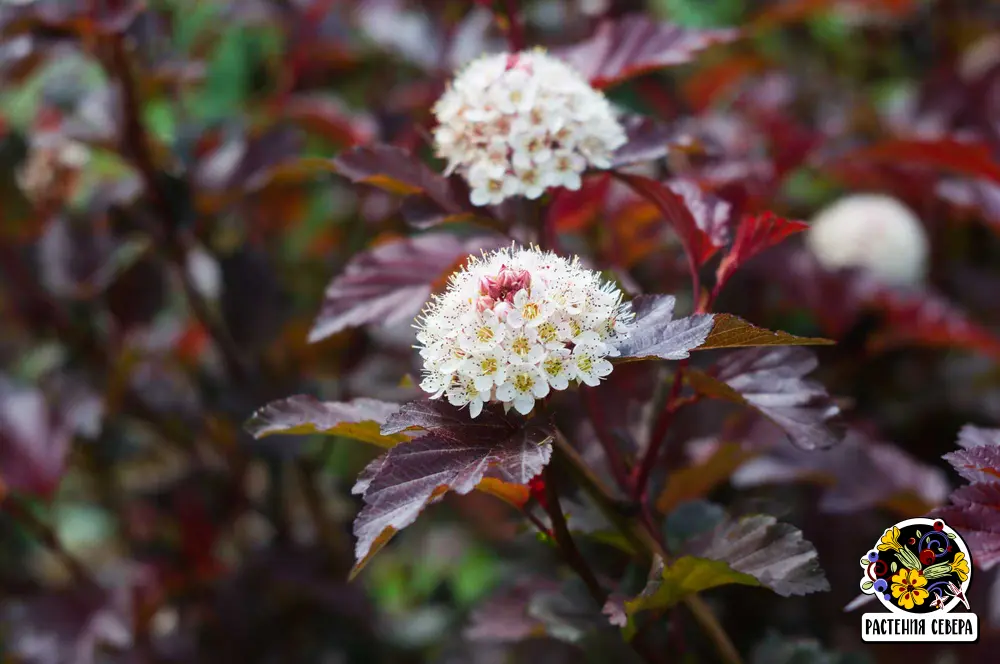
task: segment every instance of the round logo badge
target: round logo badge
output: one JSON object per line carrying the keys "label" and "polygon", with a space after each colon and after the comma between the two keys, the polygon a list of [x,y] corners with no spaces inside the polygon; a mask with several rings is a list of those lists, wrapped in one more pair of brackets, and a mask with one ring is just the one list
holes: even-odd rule
{"label": "round logo badge", "polygon": [[967,547],[960,536],[940,519],[915,518],[902,521],[887,529],[860,563],[865,573],[859,584],[863,593],[873,594],[892,612],[904,614],[926,614],[936,612],[948,612],[960,605],[970,608],[965,596],[972,574],[972,564]]}

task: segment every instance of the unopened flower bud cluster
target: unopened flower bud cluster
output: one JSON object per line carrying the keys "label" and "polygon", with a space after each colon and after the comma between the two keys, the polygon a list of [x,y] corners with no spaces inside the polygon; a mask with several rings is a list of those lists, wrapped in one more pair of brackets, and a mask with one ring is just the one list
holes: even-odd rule
{"label": "unopened flower bud cluster", "polygon": [[484,56],[472,62],[460,73],[433,109],[439,125],[434,132],[438,156],[448,160],[448,173],[457,170],[470,183],[472,203],[479,206],[498,203],[511,196],[540,197],[547,188],[561,186],[576,191],[581,185],[581,173],[589,166],[609,168],[613,152],[626,142],[626,135],[603,94],[593,89],[581,75],[560,60],[541,51],[526,51],[515,54],[501,54]]}
{"label": "unopened flower bud cluster", "polygon": [[425,364],[421,389],[460,407],[468,404],[472,418],[478,416],[486,402],[501,402],[525,415],[532,410],[536,399],[544,398],[552,390],[564,390],[573,382],[595,386],[613,370],[607,358],[618,354],[613,342],[627,336],[633,317],[630,305],[622,302],[622,293],[613,283],[603,281],[597,272],[583,268],[576,257],[572,261],[534,247],[527,249],[513,247],[470,259],[464,269],[452,275],[447,290],[432,300],[417,321],[420,354]]}

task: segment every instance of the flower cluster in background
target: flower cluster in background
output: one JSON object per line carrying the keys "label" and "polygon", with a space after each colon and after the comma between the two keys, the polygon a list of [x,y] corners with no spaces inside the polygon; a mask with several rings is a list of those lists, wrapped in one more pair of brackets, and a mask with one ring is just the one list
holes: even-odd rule
{"label": "flower cluster in background", "polygon": [[605,97],[568,65],[540,50],[510,54],[488,55],[473,61],[456,78],[433,109],[439,124],[434,133],[438,156],[448,160],[448,172],[459,171],[471,186],[471,202],[476,205],[497,204],[507,198],[520,195],[532,199],[540,197],[547,188],[560,186],[575,190],[581,187],[581,175],[588,165],[600,168],[609,167],[612,152],[626,142],[626,135]]}
{"label": "flower cluster in background", "polygon": [[469,405],[471,417],[478,416],[486,402],[499,401],[525,415],[532,410],[536,399],[545,397],[551,389],[565,390],[573,380],[594,386],[613,369],[606,357],[617,355],[612,339],[626,337],[633,316],[630,305],[622,302],[622,293],[614,283],[603,281],[599,273],[552,253],[517,247],[499,250],[478,258],[472,257],[464,269],[452,275],[447,291],[430,302],[418,320],[418,340],[425,373],[420,387],[437,398],[443,395],[455,406]]}
{"label": "flower cluster in background", "polygon": [[926,276],[929,250],[929,244],[924,227],[911,210],[894,198],[879,194],[856,194],[839,199],[814,216],[806,243],[822,265],[828,269],[857,268],[889,286],[915,286],[920,284]]}

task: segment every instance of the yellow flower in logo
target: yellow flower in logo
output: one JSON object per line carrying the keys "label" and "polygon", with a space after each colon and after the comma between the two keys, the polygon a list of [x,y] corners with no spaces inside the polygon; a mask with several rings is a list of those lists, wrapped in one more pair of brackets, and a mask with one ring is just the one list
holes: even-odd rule
{"label": "yellow flower in logo", "polygon": [[907,610],[912,610],[915,605],[922,605],[924,601],[929,595],[928,591],[923,587],[927,585],[927,580],[919,570],[903,568],[892,578],[892,595],[896,598],[898,605]]}
{"label": "yellow flower in logo", "polygon": [[964,582],[967,580],[969,573],[969,565],[964,553],[958,552],[953,560],[951,561],[950,566],[952,571],[958,574],[960,581]]}
{"label": "yellow flower in logo", "polygon": [[894,550],[899,552],[900,546],[898,540],[900,533],[899,528],[894,527],[890,530],[888,530],[883,534],[877,547],[881,551]]}

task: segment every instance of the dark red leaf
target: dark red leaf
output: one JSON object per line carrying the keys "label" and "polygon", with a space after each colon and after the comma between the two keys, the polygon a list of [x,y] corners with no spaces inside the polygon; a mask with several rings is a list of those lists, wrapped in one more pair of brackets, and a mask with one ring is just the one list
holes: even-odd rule
{"label": "dark red leaf", "polygon": [[590,225],[601,213],[604,209],[611,181],[607,174],[596,177],[585,178],[579,190],[574,191],[563,188],[556,190],[547,211],[546,225],[556,231],[566,232],[582,230]]}
{"label": "dark red leaf", "polygon": [[718,288],[727,281],[735,270],[751,258],[780,242],[791,235],[805,230],[809,226],[803,222],[787,220],[769,212],[756,216],[744,216],[738,226],[733,244],[728,253],[722,260],[716,272]]}
{"label": "dark red leaf", "polygon": [[51,405],[41,391],[35,388],[20,388],[0,379],[0,481],[7,489],[48,498],[57,489],[64,471],[66,459],[74,434],[82,423],[73,421],[71,410],[63,413]]}
{"label": "dark red leaf", "polygon": [[479,642],[514,642],[545,634],[547,625],[539,618],[531,615],[530,605],[534,597],[541,592],[557,592],[560,586],[554,580],[541,577],[521,581],[510,587],[502,590],[480,604],[471,614],[470,623],[462,635],[467,639]]}
{"label": "dark red leaf", "polygon": [[980,445],[958,450],[944,455],[943,458],[950,463],[961,476],[971,482],[995,482],[1000,481],[1000,446],[992,445]]}
{"label": "dark red leaf", "polygon": [[[841,444],[821,454],[777,443],[772,424],[762,421],[760,431],[755,426],[750,435],[767,448],[764,453],[744,463],[731,477],[734,487],[743,488],[786,482],[817,482],[824,488],[818,505],[822,511],[834,513],[852,513],[884,505],[893,505],[913,494],[920,506],[910,513],[920,513],[943,503],[946,499],[950,488],[944,473],[940,468],[924,463],[895,444],[874,441],[857,431],[850,431]],[[914,504],[914,500],[906,500],[907,505]]]}
{"label": "dark red leaf", "polygon": [[280,110],[281,115],[311,132],[319,135],[336,144],[352,146],[371,142],[377,137],[378,127],[374,119],[367,115],[350,111],[339,98],[312,94],[304,94],[291,97],[283,101]]}
{"label": "dark red leaf", "polygon": [[991,357],[1000,358],[1000,339],[991,332],[968,318],[966,314],[939,295],[926,292],[905,292],[897,290],[874,289],[868,299],[870,303],[883,314],[884,326],[868,343],[872,349],[892,348],[904,345],[957,348],[979,352]]}
{"label": "dark red leaf", "polygon": [[758,327],[736,316],[728,314],[696,314],[689,317],[673,320],[675,297],[666,295],[639,295],[631,301],[635,318],[635,325],[627,338],[618,342],[617,347],[623,359],[657,358],[675,360],[686,359],[693,350],[766,346],[828,345],[834,343],[828,339],[796,336],[780,331],[776,332]]}
{"label": "dark red leaf", "polygon": [[683,199],[698,228],[706,234],[714,247],[719,248],[723,247],[729,241],[731,207],[729,203],[710,193],[706,192],[697,184],[693,180],[678,178],[665,183],[672,191]]}
{"label": "dark red leaf", "polygon": [[630,165],[654,161],[663,158],[674,150],[686,154],[702,154],[711,152],[711,148],[692,133],[676,126],[664,124],[645,116],[629,116],[622,121],[627,135],[627,142],[613,154],[611,168],[616,169]]}
{"label": "dark red leaf", "polygon": [[621,173],[615,174],[637,193],[648,200],[658,208],[666,221],[672,226],[680,238],[691,261],[697,266],[704,264],[719,248],[709,233],[702,229],[686,203],[685,198],[672,190],[669,186],[643,176]]}
{"label": "dark red leaf", "polygon": [[1000,562],[1000,484],[991,482],[974,484],[960,488],[952,495],[953,505],[934,511],[932,516],[942,519],[959,533],[969,547],[971,555],[977,570],[987,571]]}
{"label": "dark red leaf", "polygon": [[420,201],[411,205],[410,212],[413,216],[413,223],[422,228],[447,221],[456,221],[470,219],[476,216],[477,212],[460,185],[453,183],[454,178],[450,179],[438,174],[406,151],[396,147],[385,145],[373,145],[354,148],[336,157],[333,163],[338,172],[354,182],[375,186],[398,195],[419,197]]}
{"label": "dark red leaf", "polygon": [[689,357],[690,351],[701,346],[712,330],[714,318],[712,314],[699,314],[679,319],[673,319],[673,313],[676,300],[673,296],[663,295],[641,295],[632,300],[632,308],[635,315],[635,325],[628,337],[616,344],[622,358],[656,358],[678,360]]}
{"label": "dark red leaf", "polygon": [[5,636],[5,654],[21,662],[33,664],[92,664],[96,661],[108,661],[108,650],[128,649],[132,644],[132,617],[127,595],[123,592],[112,593],[96,587],[79,586],[72,589],[35,595],[23,599],[7,598],[0,612],[0,624]]}
{"label": "dark red leaf", "polygon": [[691,62],[697,53],[715,44],[731,42],[739,36],[739,31],[734,29],[690,30],[674,24],[658,23],[642,15],[634,14],[602,22],[588,40],[555,53],[583,74],[596,87],[606,87],[656,69]]}
{"label": "dark red leaf", "polygon": [[287,435],[320,434],[342,436],[385,447],[390,447],[408,438],[406,434],[381,435],[378,428],[391,415],[399,410],[399,405],[374,399],[358,398],[348,402],[323,402],[309,395],[298,395],[270,403],[257,411],[245,424],[245,429],[256,438],[278,434]]}
{"label": "dark red leaf", "polygon": [[977,427],[972,425],[965,425],[960,431],[957,444],[962,448],[971,448],[979,446],[993,446],[1000,447],[1000,429],[993,429]]}
{"label": "dark red leaf", "polygon": [[987,180],[963,179],[948,179],[938,183],[936,190],[937,195],[955,207],[971,212],[979,216],[995,232],[1000,233],[1000,185],[994,183]]}
{"label": "dark red leaf", "polygon": [[967,425],[960,431],[958,443],[961,449],[943,456],[961,475],[972,483],[959,488],[952,493],[950,506],[935,511],[933,516],[941,518],[960,533],[968,545],[977,569],[988,570],[1000,561],[1000,429],[984,429]]}
{"label": "dark red leaf", "polygon": [[[394,533],[412,523],[424,508],[445,492],[470,493],[486,476],[514,484],[525,485],[546,466],[550,457],[552,431],[547,423],[506,416],[496,409],[487,409],[475,420],[468,418],[467,412],[449,406],[423,407],[424,402],[415,402],[412,406],[397,414],[386,426],[384,434],[415,426],[429,429],[425,435],[392,448],[383,459],[367,468],[354,491],[363,494],[365,506],[355,520],[356,558],[360,565]],[[463,417],[468,426],[462,426]]]}
{"label": "dark red leaf", "polygon": [[685,547],[685,553],[703,558],[725,562],[735,571],[755,578],[763,585],[784,597],[827,591],[830,587],[820,566],[816,549],[810,542],[804,539],[800,530],[791,525],[779,522],[772,516],[759,514],[721,524],[711,533],[697,538]]}
{"label": "dark red leaf", "polygon": [[747,405],[755,409],[782,428],[794,444],[808,450],[831,447],[839,442],[841,438],[829,428],[835,423],[840,411],[823,386],[804,377],[816,368],[818,361],[812,352],[804,348],[783,346],[740,351],[727,356],[716,364],[711,374],[695,370],[688,371],[688,379],[695,390],[706,396]]}
{"label": "dark red leaf", "polygon": [[447,234],[435,233],[388,242],[356,255],[347,265],[343,273],[332,281],[326,291],[322,308],[309,335],[309,340],[315,342],[347,328],[373,323],[390,324],[401,322],[417,314],[429,297],[435,284],[445,276],[444,272],[469,255],[483,249],[494,249],[502,243],[502,239],[491,237],[477,237],[463,240]]}
{"label": "dark red leaf", "polygon": [[897,139],[886,140],[851,152],[838,158],[837,163],[870,162],[929,167],[975,177],[981,177],[1000,184],[1000,166],[993,157],[991,151],[986,145],[946,138],[935,140]]}

